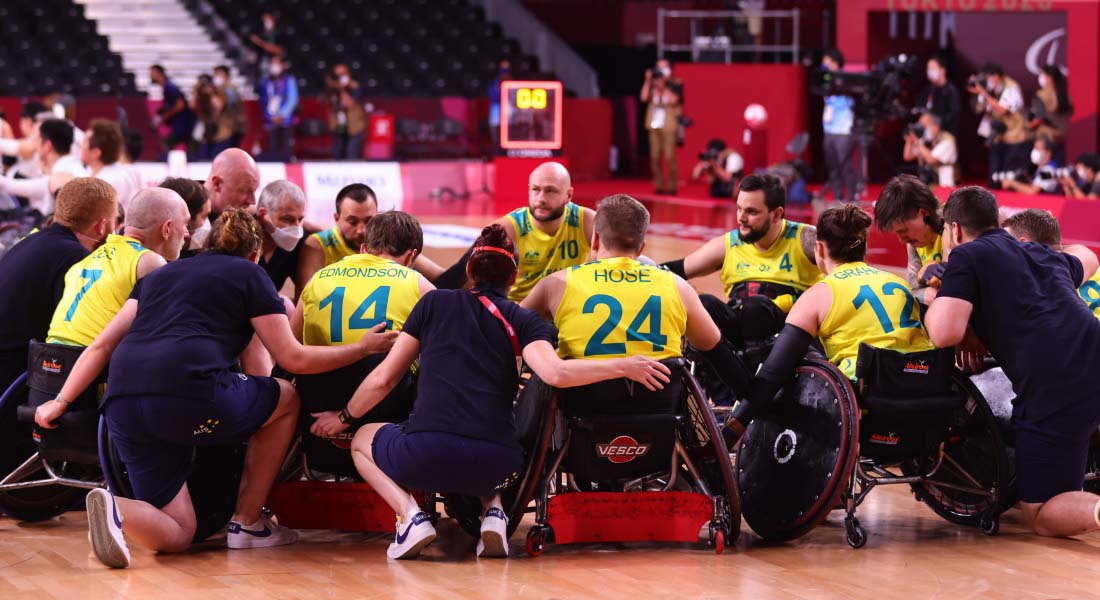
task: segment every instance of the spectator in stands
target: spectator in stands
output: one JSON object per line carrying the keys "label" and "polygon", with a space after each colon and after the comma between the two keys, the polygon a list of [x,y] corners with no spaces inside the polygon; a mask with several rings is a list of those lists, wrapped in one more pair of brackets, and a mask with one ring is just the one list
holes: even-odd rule
{"label": "spectator in stands", "polygon": [[326,79],[326,85],[330,108],[329,126],[333,134],[333,159],[361,159],[367,122],[366,114],[362,106],[362,96],[359,82],[351,78],[348,66],[343,63],[336,63],[332,72]]}
{"label": "spectator in stands", "polygon": [[1053,156],[1054,150],[1053,142],[1047,136],[1038,136],[1035,141],[1030,154],[1031,161],[1036,168],[1034,176],[1030,183],[1020,182],[1010,178],[1001,183],[1005,189],[1027,194],[1057,194],[1060,190],[1057,174],[1058,165]]}
{"label": "spectator in stands", "polygon": [[231,117],[225,112],[226,99],[210,75],[202,74],[197,80],[192,97],[191,106],[196,115],[199,125],[195,128],[194,139],[198,146],[197,156],[198,160],[210,160],[220,152],[232,146],[233,124]]}
{"label": "spectator in stands", "polygon": [[917,126],[908,128],[905,135],[904,160],[918,162],[918,176],[924,184],[951,187],[956,183],[956,167],[958,152],[955,138],[951,133],[942,128],[940,117],[931,112],[926,112],[921,115]]}
{"label": "spectator in stands", "polygon": [[[983,66],[981,73],[970,77],[967,90],[975,96],[975,111],[983,116],[977,132],[990,143],[990,174],[1001,172],[1022,170],[1028,167],[1029,140],[1024,115],[1024,102],[1019,84],[1012,78],[1005,76],[1003,69],[999,64],[990,62]],[[999,187],[998,183],[991,179],[988,183],[990,187]]]}
{"label": "spectator in stands", "polygon": [[239,147],[248,129],[248,118],[240,91],[232,82],[229,68],[223,64],[214,68],[213,82],[224,97],[225,104],[223,110],[232,125],[232,132],[230,140],[230,147]]}
{"label": "spectator in stands", "polygon": [[139,184],[133,179],[132,174],[119,163],[123,145],[122,130],[116,122],[104,119],[93,119],[84,138],[80,159],[90,170],[92,176],[106,181],[112,185],[118,194],[118,201],[124,209],[129,205],[130,200],[140,189]]}
{"label": "spectator in stands", "polygon": [[211,164],[210,174],[204,184],[210,200],[209,222],[213,223],[223,211],[230,207],[246,208],[254,204],[256,200],[255,194],[260,181],[258,168],[253,158],[246,152],[237,148],[230,148],[220,153]]}
{"label": "spectator in stands", "polygon": [[36,210],[44,216],[53,212],[54,193],[72,178],[85,176],[86,171],[80,159],[71,154],[74,127],[70,122],[60,119],[52,118],[44,121],[38,126],[38,136],[37,153],[40,162],[41,176],[28,179],[0,179],[0,191],[27,198],[29,202],[29,208]]}
{"label": "spectator in stands", "polygon": [[[21,137],[7,136],[0,140],[0,155],[4,155],[4,165],[10,167],[4,174],[10,178],[29,178],[41,176],[41,169],[37,155],[37,145],[36,138],[39,115],[49,112],[45,105],[36,101],[29,101],[24,104],[21,110],[19,125]],[[9,166],[8,158],[14,159]]]}
{"label": "spectator in stands", "polygon": [[264,120],[265,128],[268,132],[268,144],[266,150],[274,158],[282,160],[290,160],[293,143],[293,129],[298,101],[298,90],[295,78],[286,71],[282,59],[274,55],[270,61],[268,75],[261,81],[260,102],[264,110]]}
{"label": "spectator in stands", "polygon": [[[640,101],[648,104],[645,116],[645,121],[650,150],[650,164],[655,190],[659,194],[676,194],[678,186],[678,167],[675,154],[681,107],[680,95],[676,90],[672,77],[671,66],[667,59],[660,59],[654,69],[646,69],[644,82],[639,95]],[[668,167],[667,180],[664,175],[662,162]]]}
{"label": "spectator in stands", "polygon": [[[828,179],[825,188],[826,192],[831,188],[837,201],[856,202],[859,191],[860,176],[854,164],[853,156],[856,148],[856,142],[850,132],[854,123],[854,99],[848,96],[835,95],[826,97],[822,120],[824,132],[824,150]],[[822,67],[829,71],[838,71],[843,68],[844,58],[841,52],[835,48],[827,51],[822,60]]]}
{"label": "spectator in stands", "polygon": [[1028,127],[1038,136],[1047,136],[1055,146],[1054,159],[1061,164],[1065,158],[1064,144],[1073,111],[1073,107],[1069,98],[1067,78],[1058,65],[1049,64],[1042,67],[1038,79],[1039,87],[1032,102]]}
{"label": "spectator in stands", "polygon": [[162,87],[163,91],[163,103],[157,111],[157,118],[153,124],[158,125],[163,122],[168,128],[168,133],[163,140],[167,150],[171,150],[181,143],[187,143],[191,136],[195,123],[195,116],[189,107],[183,92],[169,79],[163,66],[155,63],[150,69],[150,78],[153,83]]}
{"label": "spectator in stands", "polygon": [[488,86],[489,110],[489,123],[491,142],[493,149],[499,149],[500,137],[501,107],[501,82],[512,79],[510,60],[502,60],[499,64],[497,77],[492,80]]}
{"label": "spectator in stands", "polygon": [[281,290],[288,278],[293,280],[295,288],[295,297],[300,294],[308,280],[301,280],[298,276],[298,261],[304,241],[304,231],[303,226],[306,210],[306,197],[302,189],[295,184],[285,180],[277,180],[266,185],[261,193],[257,203],[257,219],[263,231],[259,264],[271,278],[276,290]]}
{"label": "spectator in stands", "polygon": [[[64,276],[70,267],[100,245],[115,229],[118,213],[115,191],[108,183],[94,178],[76,178],[60,189],[53,224],[19,242],[0,261],[0,314],[5,315],[0,321],[0,387],[6,389],[18,375],[26,369],[28,344],[31,339],[45,340],[55,307],[64,291]],[[5,416],[0,423],[14,423],[14,418]],[[15,403],[8,403],[14,414]]]}
{"label": "spectator in stands", "polygon": [[276,27],[276,14],[268,10],[261,15],[263,27],[260,33],[250,35],[249,40],[260,49],[255,80],[259,80],[269,71],[271,59],[276,57],[285,58],[283,48],[279,43]]}
{"label": "spectator in stands", "polygon": [[187,225],[188,234],[181,257],[187,257],[193,255],[203,248],[211,229],[211,224],[209,220],[210,208],[210,202],[206,190],[200,183],[190,179],[169,177],[164,180],[158,187],[169,189],[176,192],[184,201],[188,208],[189,218]]}
{"label": "spectator in stands", "polygon": [[917,97],[914,107],[914,111],[929,112],[937,116],[942,124],[942,129],[953,135],[957,135],[960,111],[960,102],[959,93],[954,84],[949,81],[947,70],[947,60],[941,55],[935,55],[927,61],[926,73],[929,84]]}
{"label": "spectator in stands", "polygon": [[1089,152],[1079,155],[1075,164],[1073,173],[1062,177],[1059,181],[1065,196],[1079,198],[1100,198],[1100,178],[1097,177],[1100,172],[1100,157],[1095,153]]}
{"label": "spectator in stands", "polygon": [[728,147],[724,140],[718,139],[713,139],[708,142],[706,150],[699,155],[699,161],[692,170],[692,180],[704,178],[709,185],[709,193],[712,198],[732,198],[738,181],[743,176],[744,161],[740,154]]}

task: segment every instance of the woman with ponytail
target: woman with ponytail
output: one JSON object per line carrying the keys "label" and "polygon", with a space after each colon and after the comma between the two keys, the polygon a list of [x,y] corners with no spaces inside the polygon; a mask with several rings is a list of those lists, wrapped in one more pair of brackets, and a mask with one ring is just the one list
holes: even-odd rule
{"label": "woman with ponytail", "polygon": [[659,362],[639,356],[605,360],[560,360],[552,344],[558,335],[551,325],[535,313],[507,300],[507,292],[517,278],[515,247],[499,223],[484,228],[473,247],[466,268],[473,290],[436,290],[425,294],[410,314],[388,357],[371,373],[342,411],[322,413],[310,431],[319,436],[334,436],[381,401],[419,356],[420,364],[417,398],[407,424],[367,424],[359,429],[352,443],[353,459],[361,475],[397,513],[396,540],[388,549],[390,559],[413,558],[437,536],[430,520],[407,490],[430,490],[481,497],[483,508],[481,535],[477,549],[478,556],[507,557],[507,518],[501,506],[501,491],[522,476],[523,455],[512,419],[512,404],[520,382],[516,359],[521,358],[546,384],[557,387],[578,386],[613,378],[629,378],[655,390],[669,381],[669,370]]}
{"label": "woman with ponytail", "polygon": [[933,347],[920,320],[919,306],[905,281],[897,276],[865,264],[868,230],[873,218],[856,205],[845,205],[824,211],[818,221],[815,251],[816,263],[826,276],[821,282],[808,289],[794,304],[772,351],[750,386],[747,399],[740,403],[726,426],[727,439],[736,439],[760,409],[770,401],[790,377],[815,337],[820,339],[828,360],[834,364],[850,379],[855,379],[856,360],[861,343],[905,353],[929,350]]}
{"label": "woman with ponytail", "polygon": [[306,374],[333,370],[390,348],[396,333],[382,333],[382,323],[355,344],[327,347],[301,345],[292,334],[283,302],[263,269],[257,263],[263,233],[255,219],[242,209],[228,209],[214,222],[204,253],[163,267],[139,281],[118,314],[78,359],[58,398],[41,406],[35,419],[41,427],[52,427],[72,398],[76,398],[111,361],[103,409],[112,441],[127,470],[135,499],[114,498],[108,490],[94,489],[87,498],[90,537],[97,559],[116,569],[129,565],[130,559],[123,532],[150,549],[163,552],[181,552],[190,545],[198,523],[186,482],[191,474],[193,447],[249,443],[234,516],[228,527],[227,541],[230,548],[250,548],[294,543],[298,534],[260,514],[296,426],[300,403],[292,385],[287,381],[235,372],[236,361],[255,334],[280,365],[292,372]]}

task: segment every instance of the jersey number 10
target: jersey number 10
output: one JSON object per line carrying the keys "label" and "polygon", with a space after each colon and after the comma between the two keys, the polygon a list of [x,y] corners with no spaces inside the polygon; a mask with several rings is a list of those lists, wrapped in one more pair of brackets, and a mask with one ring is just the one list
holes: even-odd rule
{"label": "jersey number 10", "polygon": [[[390,290],[390,286],[380,286],[364,299],[348,319],[347,326],[349,330],[369,329],[380,323],[386,323],[386,330],[392,329],[393,325],[391,320],[386,319]],[[318,308],[322,310],[331,306],[330,317],[330,340],[334,343],[343,343],[343,307],[346,288],[341,286],[335,288],[331,293],[319,302]],[[374,309],[369,317],[365,316],[373,305]]]}

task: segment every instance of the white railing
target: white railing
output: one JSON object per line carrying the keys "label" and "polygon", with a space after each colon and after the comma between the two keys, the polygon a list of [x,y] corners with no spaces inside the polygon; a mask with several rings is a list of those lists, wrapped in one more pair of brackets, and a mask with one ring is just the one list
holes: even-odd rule
{"label": "white railing", "polygon": [[[780,54],[790,53],[792,63],[799,62],[800,44],[800,13],[798,9],[784,10],[672,10],[658,8],[657,14],[657,57],[665,57],[670,53],[690,53],[692,61],[698,61],[705,52],[708,56],[723,55],[725,63],[733,62],[734,55],[738,53],[761,54],[765,53]],[[759,40],[770,29],[774,43],[734,44],[734,32],[740,24],[758,27],[761,32]],[[684,21],[688,22],[687,39],[670,31]],[[783,25],[789,21],[790,25],[789,43],[782,43],[779,38],[784,29]]]}

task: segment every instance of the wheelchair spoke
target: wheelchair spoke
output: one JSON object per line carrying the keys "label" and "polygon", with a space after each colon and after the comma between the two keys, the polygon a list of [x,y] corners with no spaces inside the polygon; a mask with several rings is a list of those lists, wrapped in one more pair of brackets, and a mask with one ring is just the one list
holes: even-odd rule
{"label": "wheelchair spoke", "polygon": [[35,474],[43,470],[42,462],[40,460],[39,453],[35,452],[10,474],[0,481],[0,486],[18,482],[23,480],[31,475]]}

